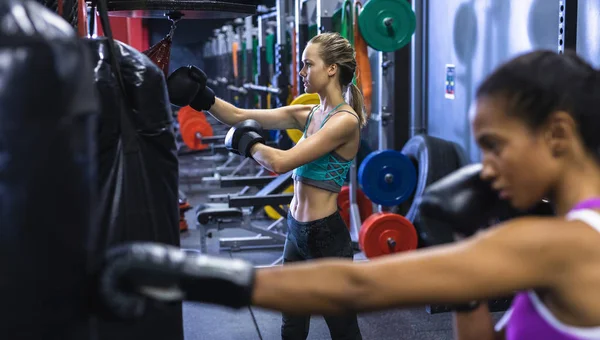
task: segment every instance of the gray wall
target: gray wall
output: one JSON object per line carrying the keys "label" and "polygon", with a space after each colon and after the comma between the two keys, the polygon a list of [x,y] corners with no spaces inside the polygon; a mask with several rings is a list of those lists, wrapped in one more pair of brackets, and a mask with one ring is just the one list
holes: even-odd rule
{"label": "gray wall", "polygon": [[596,68],[600,67],[600,0],[578,0],[578,16],[577,39],[577,52],[589,62],[593,64]]}
{"label": "gray wall", "polygon": [[[477,87],[481,82],[495,67],[518,54],[535,49],[557,49],[558,39],[558,0],[428,0],[427,22],[427,45],[428,49],[425,91],[426,100],[427,134],[456,142],[464,147],[473,162],[480,161],[480,155],[470,132],[469,111],[473,109],[474,95]],[[454,100],[445,98],[446,64],[454,64],[456,68],[456,93]],[[595,39],[594,51],[600,49],[600,40]],[[599,30],[595,28],[593,34],[598,34]]]}

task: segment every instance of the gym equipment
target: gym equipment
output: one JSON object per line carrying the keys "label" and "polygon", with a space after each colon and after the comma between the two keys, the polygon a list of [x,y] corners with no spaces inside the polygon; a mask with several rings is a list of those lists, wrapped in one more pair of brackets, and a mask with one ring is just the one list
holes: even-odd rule
{"label": "gym equipment", "polygon": [[179,228],[180,232],[184,232],[188,230],[189,228],[188,224],[185,218],[185,213],[190,210],[192,209],[192,207],[187,200],[186,196],[180,191],[179,192]]}
{"label": "gym equipment", "polygon": [[[222,250],[232,250],[236,251],[250,249],[281,248],[285,241],[287,228],[283,216],[265,228],[255,226],[250,219],[269,205],[277,211],[280,205],[290,204],[293,194],[279,194],[293,184],[292,171],[276,177],[267,185],[255,194],[246,196],[236,195],[229,195],[227,206],[213,205],[207,205],[197,210],[196,215],[199,224],[201,244],[201,250],[206,253],[206,239],[209,229],[240,228],[253,232],[258,235],[251,237],[220,238],[220,246]],[[250,207],[250,211],[246,212],[241,209]],[[286,212],[278,211],[280,215],[284,216]],[[209,225],[210,221],[215,224]]]}
{"label": "gym equipment", "polygon": [[2,338],[29,340],[49,338],[60,339],[97,339],[89,322],[92,311],[91,305],[83,302],[95,292],[89,283],[89,271],[96,259],[95,254],[104,250],[98,244],[89,242],[92,236],[103,231],[104,225],[95,223],[95,208],[98,204],[96,174],[96,140],[98,104],[94,86],[92,61],[74,33],[60,17],[38,3],[26,0],[7,0],[0,7],[0,21],[10,25],[0,25],[0,39],[3,51],[16,51],[3,54],[3,70],[0,74],[0,83],[5,84],[0,91],[0,238],[2,253],[0,257],[0,306]]}
{"label": "gym equipment", "polygon": [[415,31],[416,25],[416,17],[409,2],[405,0],[369,0],[363,7],[358,19],[359,28],[362,36],[369,46],[378,51],[385,52],[393,52],[400,49],[409,43]]}
{"label": "gym equipment", "polygon": [[367,45],[362,35],[358,26],[358,19],[362,8],[362,4],[359,0],[355,0],[354,3],[353,22],[354,44],[356,55],[357,68],[356,83],[363,95],[365,108],[368,118],[372,112],[372,74]]}
{"label": "gym equipment", "polygon": [[208,122],[204,113],[200,111],[197,111],[186,105],[179,110],[177,117],[179,123],[181,136],[186,146],[192,150],[204,150],[209,148],[209,145],[205,143],[206,138],[209,138],[213,136],[213,131],[212,127]]}
{"label": "gym equipment", "polygon": [[436,228],[445,227],[464,236],[470,236],[476,233],[479,229],[487,226],[493,218],[514,215],[514,210],[506,200],[501,200],[492,188],[490,183],[481,179],[482,163],[468,165],[457,170],[428,186],[424,193],[415,202],[418,206],[420,220],[422,224],[436,224]]}
{"label": "gym equipment", "polygon": [[181,18],[177,16],[169,16],[169,20],[173,22],[170,30],[168,34],[162,39],[157,43],[145,51],[143,53],[153,60],[158,67],[164,72],[165,78],[168,77],[169,71],[170,58],[172,42],[173,37],[176,27],[176,22]]}
{"label": "gym equipment", "polygon": [[401,153],[409,158],[414,165],[417,171],[417,180],[415,189],[412,196],[403,203],[395,207],[394,212],[404,216],[415,225],[418,231],[419,229],[418,223],[415,219],[419,207],[413,203],[413,198],[420,197],[427,186],[459,168],[464,160],[464,157],[459,155],[460,146],[455,143],[435,137],[424,135],[416,135],[407,142],[402,149]]}
{"label": "gym equipment", "polygon": [[[190,178],[187,184],[190,191],[193,188],[203,190],[212,190],[215,186],[223,188],[230,187],[236,187],[244,186],[238,192],[221,194],[208,194],[208,202],[217,203],[228,203],[230,197],[247,194],[252,187],[260,189],[267,185],[276,177],[272,176],[265,176],[266,170],[251,159],[244,159],[235,167],[229,166],[232,160],[238,162],[241,158],[238,156],[230,153],[224,164],[215,165],[202,175]],[[200,184],[194,181],[198,179],[202,180]]]}
{"label": "gym equipment", "polygon": [[359,0],[344,0],[341,7],[335,12],[332,18],[334,30],[338,31],[342,37],[346,38],[355,49],[357,66],[356,73],[353,78],[353,82],[361,91],[363,95],[365,108],[368,118],[372,111],[371,99],[372,95],[372,77],[367,45],[364,40],[358,27],[358,20],[359,14],[362,4]]}
{"label": "gym equipment", "polygon": [[[179,166],[172,122],[172,113],[163,71],[146,56],[134,48],[113,39],[104,1],[98,2],[101,22],[106,38],[84,39],[84,44],[90,51],[97,93],[100,99],[100,113],[98,139],[102,145],[98,154],[98,188],[102,188],[95,220],[104,229],[94,237],[94,242],[103,248],[130,241],[147,240],[178,246],[180,241],[178,193]],[[150,306],[148,319],[132,324],[117,324],[101,319],[96,323],[99,338],[121,339],[140,338],[148,339],[155,338],[183,339],[181,303],[177,303],[159,308]]]}
{"label": "gym equipment", "polygon": [[[278,211],[274,208],[270,206],[266,206],[264,209],[266,215],[273,220],[276,220],[282,217],[282,215],[278,213]],[[282,193],[293,193],[294,191],[294,187],[295,186],[291,185]],[[279,206],[280,210],[280,211],[285,208],[283,206]]]}
{"label": "gym equipment", "polygon": [[412,250],[417,249],[418,239],[416,231],[412,223],[402,216],[397,214],[380,212],[372,215],[365,220],[362,225],[359,234],[359,244],[368,259],[383,255]]}
{"label": "gym equipment", "polygon": [[434,245],[452,242],[454,232],[464,236],[471,236],[481,229],[516,217],[533,215],[542,216],[551,216],[555,214],[549,202],[542,201],[527,211],[521,212],[511,206],[507,200],[501,200],[493,189],[490,183],[481,179],[482,163],[468,165],[457,170],[430,185],[421,196],[415,202],[418,207],[418,219],[422,231],[427,231],[423,236],[429,245]]}
{"label": "gym equipment", "polygon": [[[269,175],[261,176],[224,176],[219,179],[221,188],[237,187],[242,186],[254,186],[259,187],[267,185],[278,176]],[[285,192],[289,192],[289,189],[294,187],[290,186]]]}
{"label": "gym equipment", "polygon": [[[216,303],[235,308],[249,305],[251,301],[256,270],[250,262],[238,259],[224,259],[210,256],[193,254],[178,247],[149,242],[130,242],[108,250],[104,256],[98,279],[98,291],[103,307],[121,320],[138,321],[143,319],[150,305],[168,303],[184,300]],[[175,290],[178,294],[170,294]],[[123,281],[130,284],[123,285]],[[175,299],[173,295],[178,295]]]}
{"label": "gym equipment", "polygon": [[251,152],[252,146],[258,143],[265,144],[265,139],[262,134],[267,133],[256,120],[246,119],[235,124],[231,127],[225,137],[224,144],[229,151],[244,157],[252,157]]}
{"label": "gym equipment", "polygon": [[374,203],[388,207],[400,204],[410,198],[415,188],[417,179],[415,167],[409,158],[400,152],[392,150],[386,150],[373,152],[364,159],[358,170],[358,181],[361,188],[364,192]]}
{"label": "gym equipment", "polygon": [[107,6],[110,16],[140,18],[164,18],[166,14],[177,13],[184,19],[219,19],[241,17],[255,14],[258,6],[242,2],[236,3],[231,2],[198,0],[130,0],[125,1],[121,0],[107,0]]}
{"label": "gym equipment", "polygon": [[[318,94],[310,94],[304,93],[295,98],[289,105],[316,105],[320,104],[320,100]],[[297,129],[287,129],[286,132],[291,140],[296,143],[302,138],[303,132]]]}
{"label": "gym equipment", "polygon": [[[345,223],[348,228],[350,228],[350,186],[343,186],[338,196],[337,200],[338,206],[340,210],[340,214]],[[363,221],[371,215],[373,214],[373,204],[361,190],[357,188],[356,192],[357,196],[357,201],[359,209],[360,215],[361,220]]]}

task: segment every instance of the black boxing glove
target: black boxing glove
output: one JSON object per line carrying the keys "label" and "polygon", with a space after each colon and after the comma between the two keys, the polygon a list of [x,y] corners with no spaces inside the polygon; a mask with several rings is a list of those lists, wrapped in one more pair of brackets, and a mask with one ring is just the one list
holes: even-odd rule
{"label": "black boxing glove", "polygon": [[118,318],[125,319],[143,317],[147,302],[160,303],[168,303],[182,300],[217,304],[239,309],[250,304],[255,277],[255,270],[252,264],[244,260],[215,257],[188,253],[176,247],[155,243],[140,242],[123,245],[111,249],[106,253],[105,264],[99,276],[99,297],[106,310]]}
{"label": "black boxing glove", "polygon": [[215,101],[215,95],[213,91],[210,87],[206,86],[202,91],[199,91],[192,101],[189,103],[190,107],[197,111],[208,111],[214,105]]}
{"label": "black boxing glove", "polygon": [[225,137],[224,144],[227,149],[232,152],[247,157],[251,157],[250,151],[253,145],[257,143],[266,143],[262,135],[262,127],[257,121],[248,119],[238,123],[231,127]]}
{"label": "black boxing glove", "polygon": [[167,87],[170,100],[173,105],[180,106],[184,106],[189,105],[196,96],[205,89],[207,81],[207,76],[202,70],[197,67],[192,65],[178,68],[167,77]]}
{"label": "black boxing glove", "polygon": [[419,212],[417,217],[420,224],[425,224],[426,229],[431,230],[438,228],[449,228],[456,233],[466,236],[474,235],[477,230],[488,226],[495,220],[502,219],[517,213],[511,206],[508,201],[501,200],[489,183],[480,178],[482,164],[473,164],[464,167],[431,184],[417,201]]}

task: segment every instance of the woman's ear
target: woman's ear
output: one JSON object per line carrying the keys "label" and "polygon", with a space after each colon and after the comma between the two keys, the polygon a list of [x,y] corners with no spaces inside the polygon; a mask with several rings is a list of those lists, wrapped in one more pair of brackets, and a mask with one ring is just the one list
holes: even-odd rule
{"label": "woman's ear", "polygon": [[546,125],[546,140],[551,150],[552,155],[556,157],[563,155],[570,146],[574,138],[577,138],[576,125],[572,117],[566,112],[559,111],[554,113],[550,116]]}
{"label": "woman's ear", "polygon": [[331,77],[335,76],[335,75],[337,72],[337,64],[333,64],[328,67],[328,76]]}

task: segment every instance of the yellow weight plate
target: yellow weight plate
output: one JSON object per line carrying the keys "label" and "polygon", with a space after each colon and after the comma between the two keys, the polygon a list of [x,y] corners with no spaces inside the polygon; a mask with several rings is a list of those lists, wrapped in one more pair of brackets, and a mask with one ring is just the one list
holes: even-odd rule
{"label": "yellow weight plate", "polygon": [[[265,212],[268,217],[274,220],[276,220],[280,218],[281,216],[275,209],[270,206],[265,206],[264,209]],[[295,186],[291,185],[283,192],[286,193],[293,193],[294,191],[294,187]],[[282,208],[283,210],[283,206],[279,206]]]}
{"label": "yellow weight plate", "polygon": [[[309,93],[304,93],[295,98],[289,105],[316,105],[320,103],[319,96],[315,93],[307,94]],[[302,138],[303,132],[297,129],[287,129],[286,132],[290,139],[295,143],[296,143]]]}

